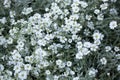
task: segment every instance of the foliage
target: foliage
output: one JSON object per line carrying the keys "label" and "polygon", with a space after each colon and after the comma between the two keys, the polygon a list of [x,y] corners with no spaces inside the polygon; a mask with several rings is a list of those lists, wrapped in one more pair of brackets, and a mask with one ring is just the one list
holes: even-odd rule
{"label": "foliage", "polygon": [[120,0],[0,0],[0,80],[120,80],[120,9],[119,4],[120,6]]}

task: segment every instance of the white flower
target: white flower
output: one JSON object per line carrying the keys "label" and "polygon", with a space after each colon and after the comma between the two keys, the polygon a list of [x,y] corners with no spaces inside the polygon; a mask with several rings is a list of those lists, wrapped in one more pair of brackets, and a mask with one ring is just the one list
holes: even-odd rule
{"label": "white flower", "polygon": [[97,17],[97,19],[101,21],[102,20],[104,19],[104,15],[103,14],[99,14]]}
{"label": "white flower", "polygon": [[91,43],[89,42],[84,42],[84,47],[89,48],[91,47]]}
{"label": "white flower", "polygon": [[62,64],[62,60],[58,59],[60,60],[56,60],[56,65],[61,65]]}
{"label": "white flower", "polygon": [[74,77],[73,80],[79,80],[79,77]]}
{"label": "white flower", "polygon": [[100,59],[101,64],[106,65],[107,61],[105,57],[101,58],[103,59]]}
{"label": "white flower", "polygon": [[67,39],[66,37],[60,37],[60,42],[64,43],[68,40]]}
{"label": "white flower", "polygon": [[72,35],[72,40],[74,40],[78,38],[78,36],[76,35]]}
{"label": "white flower", "polygon": [[7,41],[8,44],[12,44],[13,42],[13,38],[9,37]]}
{"label": "white flower", "polygon": [[88,20],[91,20],[92,16],[91,15],[87,15],[84,17]]}
{"label": "white flower", "polygon": [[64,9],[64,14],[66,17],[69,13],[68,9]]}
{"label": "white flower", "polygon": [[74,14],[70,16],[70,20],[78,20],[79,19],[79,15],[75,14]]}
{"label": "white flower", "polygon": [[99,9],[95,9],[94,12],[95,14],[99,14],[100,12],[100,10]]}
{"label": "white flower", "polygon": [[58,80],[59,78],[60,77],[55,75],[54,78],[54,80]]}
{"label": "white flower", "polygon": [[11,18],[15,18],[14,17],[16,14],[16,12],[14,11],[10,11],[10,13],[9,13]]}
{"label": "white flower", "polygon": [[20,47],[24,47],[24,43],[25,42],[21,41],[19,42],[18,43],[18,44]]}
{"label": "white flower", "polygon": [[4,69],[4,67],[1,63],[0,65],[0,71],[1,73]]}
{"label": "white flower", "polygon": [[11,0],[4,0],[4,3],[3,4],[5,8],[10,8]]}
{"label": "white flower", "polygon": [[92,44],[90,50],[93,51],[97,51],[98,47],[96,44]]}
{"label": "white flower", "polygon": [[27,15],[31,13],[32,11],[33,13],[33,11],[32,7],[28,7],[30,8],[24,8],[22,12],[22,14]]}
{"label": "white flower", "polygon": [[38,47],[35,51],[36,56],[37,55],[41,55],[41,57],[47,56],[47,54],[43,49],[39,48]]}
{"label": "white flower", "polygon": [[69,75],[69,71],[66,71],[62,74],[67,77]]}
{"label": "white flower", "polygon": [[25,56],[25,61],[27,62],[31,62],[31,57],[29,56]]}
{"label": "white flower", "polygon": [[115,57],[118,59],[120,59],[120,54],[116,54]]}
{"label": "white flower", "polygon": [[40,75],[36,69],[35,69],[32,74],[37,77]]}
{"label": "white flower", "polygon": [[49,41],[49,40],[54,38],[54,35],[50,34],[47,34],[45,37],[45,39]]}
{"label": "white flower", "polygon": [[80,0],[73,0],[73,2],[77,4],[78,3],[80,3]]}
{"label": "white flower", "polygon": [[102,0],[103,2],[107,2],[109,0]]}
{"label": "white flower", "polygon": [[108,71],[107,75],[110,76],[110,73]]}
{"label": "white flower", "polygon": [[92,68],[88,71],[88,75],[91,77],[95,77],[97,72],[99,71],[93,68]]}
{"label": "white flower", "polygon": [[68,42],[71,43],[72,43],[72,39],[68,39]]}
{"label": "white flower", "polygon": [[[49,7],[45,9],[45,13],[40,14],[38,9],[37,14],[35,9],[34,13],[32,7],[24,8],[21,13],[22,13],[21,19],[17,20],[15,11],[11,11],[8,13],[8,17],[3,17],[0,21],[2,24],[0,32],[0,44],[1,48],[3,46],[0,50],[4,50],[0,52],[3,58],[3,62],[1,63],[7,64],[11,67],[13,67],[13,71],[12,69],[5,69],[4,65],[0,64],[0,80],[7,80],[6,78],[8,78],[8,80],[12,80],[11,78],[21,80],[25,80],[29,79],[29,77],[34,76],[39,79],[42,76],[41,71],[44,72],[44,79],[49,80],[59,80],[59,78],[64,80],[64,77],[70,77],[71,80],[80,80],[81,78],[91,77],[95,77],[98,71],[97,69],[91,68],[89,70],[89,67],[94,66],[99,66],[93,62],[92,65],[88,65],[87,70],[83,70],[84,65],[78,64],[76,63],[80,61],[84,62],[82,60],[82,59],[89,60],[90,54],[95,53],[94,51],[96,51],[96,53],[100,51],[101,52],[104,47],[106,52],[107,53],[115,53],[117,54],[113,54],[116,59],[120,59],[119,50],[120,52],[119,47],[114,46],[108,43],[105,43],[107,39],[103,40],[104,34],[101,33],[105,33],[100,29],[101,32],[97,31],[98,27],[103,25],[104,19],[104,15],[106,19],[111,17],[109,16],[106,16],[109,11],[113,12],[111,16],[117,16],[112,8],[112,6],[108,9],[109,3],[108,5],[107,1],[111,4],[110,0],[101,0],[95,1],[100,4],[98,4],[94,5],[90,4],[89,0],[53,0],[53,3],[50,3],[50,7]],[[113,18],[108,26],[112,29],[116,28],[118,26],[117,22]],[[99,58],[99,64],[106,65],[108,61],[106,57]],[[11,5],[10,4],[6,2],[10,2],[13,0],[3,0],[7,4],[3,6],[9,7]],[[120,65],[118,65],[116,69],[116,70],[120,71]],[[103,55],[100,54],[95,57],[98,58],[100,56],[104,56],[107,54]],[[104,45],[110,45],[114,48],[112,51],[110,46],[106,46]],[[7,24],[7,21],[10,16],[10,23],[9,20]],[[9,24],[8,30],[6,25],[8,25]],[[11,70],[11,72],[10,72],[6,70]],[[29,14],[33,12],[34,14]],[[9,31],[8,35],[6,33]],[[27,79],[27,75],[29,75],[29,76]],[[91,10],[93,11],[91,14]],[[4,63],[4,59],[6,63]],[[84,25],[85,22],[85,27]],[[107,75],[108,71],[106,74]]]}
{"label": "white flower", "polygon": [[15,65],[13,70],[17,73],[21,71],[21,66],[19,65]]}
{"label": "white flower", "polygon": [[105,48],[106,52],[110,51],[112,48],[110,46],[106,46]]}
{"label": "white flower", "polygon": [[104,10],[108,8],[108,3],[104,3],[100,5],[101,10]]}
{"label": "white flower", "polygon": [[46,70],[45,72],[48,76],[49,75],[51,74],[50,70]]}
{"label": "white flower", "polygon": [[59,68],[64,68],[65,67],[65,63],[61,63],[59,66]]}
{"label": "white flower", "polygon": [[76,59],[82,59],[83,57],[83,53],[77,53],[76,55]]}
{"label": "white flower", "polygon": [[116,9],[117,8],[112,8],[109,10],[111,15],[117,15],[118,13]]}
{"label": "white flower", "polygon": [[120,64],[117,66],[117,70],[120,71]]}
{"label": "white flower", "polygon": [[31,64],[25,64],[24,66],[25,70],[31,70],[32,68]]}
{"label": "white flower", "polygon": [[73,13],[78,13],[80,9],[79,7],[73,7],[72,9]]}
{"label": "white flower", "polygon": [[115,45],[114,49],[116,52],[120,51],[120,48],[116,46]]}
{"label": "white flower", "polygon": [[96,40],[95,39],[94,44],[99,45],[101,44],[101,41],[100,40]]}
{"label": "white flower", "polygon": [[80,1],[80,3],[82,8],[85,8],[89,5],[84,1]]}
{"label": "white flower", "polygon": [[1,20],[0,18],[0,22],[3,24],[5,24],[7,21],[5,17],[4,16]]}
{"label": "white flower", "polygon": [[39,39],[37,43],[41,46],[45,46],[46,42],[46,40],[42,39],[40,39],[40,41]]}
{"label": "white flower", "polygon": [[86,55],[90,53],[90,52],[87,48],[83,48],[79,51],[81,51],[83,55]]}
{"label": "white flower", "polygon": [[83,45],[82,42],[77,42],[77,45],[76,45],[78,49],[82,48]]}
{"label": "white flower", "polygon": [[118,25],[117,26],[117,21],[111,21],[109,24],[110,29],[113,29],[117,27]]}
{"label": "white flower", "polygon": [[43,64],[44,68],[45,67],[49,66],[49,62],[48,61],[44,61]]}
{"label": "white flower", "polygon": [[75,72],[71,70],[70,73],[71,75],[75,75]]}
{"label": "white flower", "polygon": [[59,3],[61,0],[55,0],[55,2]]}
{"label": "white flower", "polygon": [[15,60],[19,60],[21,57],[22,56],[18,53],[17,53],[13,55],[12,54],[12,58]]}
{"label": "white flower", "polygon": [[7,40],[3,37],[5,36],[0,36],[0,45],[3,45],[6,41]]}
{"label": "white flower", "polygon": [[4,80],[4,76],[0,75],[0,80]]}
{"label": "white flower", "polygon": [[95,32],[93,35],[93,39],[96,40],[102,40],[104,36],[104,35],[98,32]]}
{"label": "white flower", "polygon": [[71,61],[67,61],[67,66],[70,67],[72,66],[72,62]]}
{"label": "white flower", "polygon": [[20,71],[22,72],[18,73],[18,78],[22,80],[28,79],[27,78],[27,72],[25,71]]}
{"label": "white flower", "polygon": [[12,71],[8,70],[6,70],[6,73],[10,76],[12,76]]}

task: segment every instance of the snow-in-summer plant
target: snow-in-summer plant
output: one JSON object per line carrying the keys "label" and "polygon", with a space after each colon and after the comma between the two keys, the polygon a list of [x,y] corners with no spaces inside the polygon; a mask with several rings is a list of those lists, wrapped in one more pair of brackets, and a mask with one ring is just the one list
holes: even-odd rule
{"label": "snow-in-summer plant", "polygon": [[119,4],[120,6],[120,0],[0,0],[0,80],[120,80],[120,9]]}

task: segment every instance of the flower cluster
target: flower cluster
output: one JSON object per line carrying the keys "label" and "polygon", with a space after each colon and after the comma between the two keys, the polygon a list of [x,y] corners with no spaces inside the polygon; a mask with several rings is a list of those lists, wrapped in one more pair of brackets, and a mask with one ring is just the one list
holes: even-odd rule
{"label": "flower cluster", "polygon": [[4,0],[3,5],[5,9],[9,8],[9,17],[3,16],[0,20],[0,58],[0,80],[95,80],[120,80],[120,56],[119,51],[120,53],[119,30],[119,23],[118,12],[116,8],[115,8],[117,0],[53,0],[49,7],[45,7],[44,12],[39,12],[31,6],[23,8],[19,16],[24,16],[18,18],[18,15],[15,10],[10,10],[11,4],[12,4],[11,0]]}

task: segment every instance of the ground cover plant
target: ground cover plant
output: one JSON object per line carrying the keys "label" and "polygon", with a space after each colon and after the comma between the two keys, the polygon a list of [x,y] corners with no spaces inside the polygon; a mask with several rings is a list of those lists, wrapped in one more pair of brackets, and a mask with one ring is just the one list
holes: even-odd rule
{"label": "ground cover plant", "polygon": [[120,5],[120,0],[0,0],[0,80],[120,80]]}

